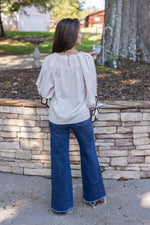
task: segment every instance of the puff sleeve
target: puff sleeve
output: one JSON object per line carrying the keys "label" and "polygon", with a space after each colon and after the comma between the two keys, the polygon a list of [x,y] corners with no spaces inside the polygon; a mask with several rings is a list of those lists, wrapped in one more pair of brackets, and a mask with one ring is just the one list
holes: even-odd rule
{"label": "puff sleeve", "polygon": [[54,82],[53,75],[55,71],[55,67],[56,61],[54,56],[53,54],[48,56],[44,59],[44,60],[40,73],[36,82],[36,84],[38,91],[41,96],[42,97],[47,99],[51,99],[53,97],[54,93]]}
{"label": "puff sleeve", "polygon": [[86,100],[88,108],[91,110],[96,106],[97,88],[97,77],[95,65],[93,58],[90,54],[86,53],[83,53],[81,59],[80,57],[82,69],[84,78],[85,86],[86,96]]}

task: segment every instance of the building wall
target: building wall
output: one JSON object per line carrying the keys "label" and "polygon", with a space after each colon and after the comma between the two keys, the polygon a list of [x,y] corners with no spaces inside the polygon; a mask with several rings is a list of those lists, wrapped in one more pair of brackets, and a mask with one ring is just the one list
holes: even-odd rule
{"label": "building wall", "polygon": [[2,14],[2,19],[5,31],[13,31],[17,30],[22,31],[49,31],[50,27],[50,13],[41,13],[36,7],[32,6],[33,7],[26,7],[24,8],[27,14],[25,14],[23,10],[19,10],[19,12],[13,13],[11,16]]}
{"label": "building wall", "polygon": [[17,25],[18,24],[17,19],[17,13],[13,13],[12,15],[8,15],[2,14],[2,19],[5,32],[6,31],[14,31],[18,30]]}
{"label": "building wall", "polygon": [[27,15],[21,10],[19,10],[18,15],[18,30],[21,31],[48,31],[50,28],[50,13],[41,13],[38,8],[37,8],[33,6],[31,7],[25,7],[25,9],[27,13]]}
{"label": "building wall", "polygon": [[104,21],[104,19],[105,11],[99,11],[96,13],[92,13],[94,14],[89,15],[89,19],[88,20],[89,24],[95,25],[96,24],[103,25]]}
{"label": "building wall", "polygon": [[104,21],[105,11],[103,10],[101,11],[99,11],[91,14],[86,17],[85,22],[85,27],[89,27],[90,26],[94,27],[98,27],[102,29],[103,29]]}
{"label": "building wall", "polygon": [[[94,128],[96,148],[101,169],[103,174],[103,178],[112,179],[129,179],[150,178],[150,102],[118,102],[104,101],[105,107],[100,110],[98,121],[94,122]],[[0,99],[0,171],[20,174],[31,175],[51,176],[50,143],[50,134],[48,124],[48,109],[39,103],[25,100]],[[70,158],[72,173],[72,177],[81,177],[80,164],[80,159],[79,146],[72,132],[71,134],[70,141]]]}

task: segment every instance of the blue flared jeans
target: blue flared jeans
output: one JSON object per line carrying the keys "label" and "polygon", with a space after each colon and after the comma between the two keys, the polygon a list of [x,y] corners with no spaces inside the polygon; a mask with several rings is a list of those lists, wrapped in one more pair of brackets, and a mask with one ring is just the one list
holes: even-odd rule
{"label": "blue flared jeans", "polygon": [[72,124],[60,125],[49,122],[50,129],[51,135],[51,161],[52,183],[52,190],[51,207],[53,211],[60,212],[65,212],[73,208],[73,192],[71,171],[69,157],[69,142],[70,128],[73,131],[78,141],[80,147],[81,167],[82,178],[83,190],[83,199],[87,202],[94,202],[106,196],[105,190],[102,177],[95,146],[95,142],[92,122],[90,118],[82,122]]}

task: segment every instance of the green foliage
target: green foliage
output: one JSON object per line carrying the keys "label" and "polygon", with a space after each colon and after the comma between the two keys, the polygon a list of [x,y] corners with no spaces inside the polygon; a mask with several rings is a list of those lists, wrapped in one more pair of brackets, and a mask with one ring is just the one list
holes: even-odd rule
{"label": "green foliage", "polygon": [[98,73],[105,72],[103,73],[107,72],[106,73],[114,70],[114,69],[109,67],[106,65],[107,66],[102,66],[96,65],[97,74]]}
{"label": "green foliage", "polygon": [[[7,88],[11,87],[12,86],[10,81],[6,82],[2,83],[4,82],[0,82],[0,87]],[[4,201],[3,199],[1,202]]]}
{"label": "green foliage", "polygon": [[21,0],[15,1],[5,0],[1,0],[1,11],[5,14],[10,14],[17,11],[22,7],[29,6],[33,4],[38,7],[41,7],[41,9],[46,10],[44,11],[49,10],[53,7],[54,4],[52,0],[44,0],[46,1],[40,0]]}
{"label": "green foliage", "polygon": [[145,61],[142,57],[140,60],[141,63],[144,63]]}
{"label": "green foliage", "polygon": [[[85,0],[54,0],[56,1],[50,0],[19,0],[15,1],[7,0],[0,0],[0,14],[2,13],[6,14],[10,14],[17,11],[21,8],[25,13],[24,7],[29,6],[36,5],[34,6],[38,7],[41,12],[50,11],[50,9],[52,13],[52,17],[59,20],[67,17],[73,18],[77,17],[83,19],[85,18],[85,12],[86,11],[82,10],[82,6],[85,4]],[[3,26],[3,22],[1,19],[1,15],[0,18],[0,24],[2,24],[1,32],[1,36],[5,36],[5,34]]]}
{"label": "green foliage", "polygon": [[110,52],[108,55],[108,58],[110,61],[114,60],[118,60],[118,56],[117,55],[116,56],[114,52]]}
{"label": "green foliage", "polygon": [[80,10],[79,13],[78,17],[79,19],[84,21],[87,16],[93,12],[93,11],[90,10],[90,8],[86,8],[88,9]]}
{"label": "green foliage", "polygon": [[54,2],[56,5],[57,0],[54,1],[52,0],[21,0],[14,1],[10,0],[0,0],[0,24],[1,34],[0,36],[3,37],[5,36],[4,28],[3,26],[3,22],[1,17],[1,13],[8,14],[10,14],[17,11],[21,8],[23,9],[26,6],[30,6],[34,5],[40,9],[40,11],[44,11],[43,12],[51,9],[54,5]]}
{"label": "green foliage", "polygon": [[51,17],[56,19],[61,20],[63,18],[73,18],[77,17],[79,18],[80,13],[82,10],[82,6],[85,2],[84,0],[80,1],[82,0],[57,0],[56,4],[53,6],[52,11]]}

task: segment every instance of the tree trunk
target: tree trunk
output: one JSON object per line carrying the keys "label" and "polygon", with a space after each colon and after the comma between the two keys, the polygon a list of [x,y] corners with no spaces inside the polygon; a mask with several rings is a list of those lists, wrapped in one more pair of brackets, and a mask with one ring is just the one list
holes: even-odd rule
{"label": "tree trunk", "polygon": [[[104,31],[104,61],[106,61],[110,53],[112,53],[117,56],[122,58],[126,58],[133,61],[140,60],[150,63],[150,28],[149,30],[150,24],[150,0],[105,0],[105,17],[104,24],[105,22]],[[100,65],[102,61],[102,52],[97,56],[96,63]]]}
{"label": "tree trunk", "polygon": [[2,21],[1,14],[1,0],[0,1],[0,25],[1,35],[0,36],[3,37],[5,36],[5,34]]}
{"label": "tree trunk", "polygon": [[139,0],[138,9],[138,21],[137,25],[138,29],[137,38],[137,59],[140,60],[150,63],[150,0],[143,0],[141,1]]}

